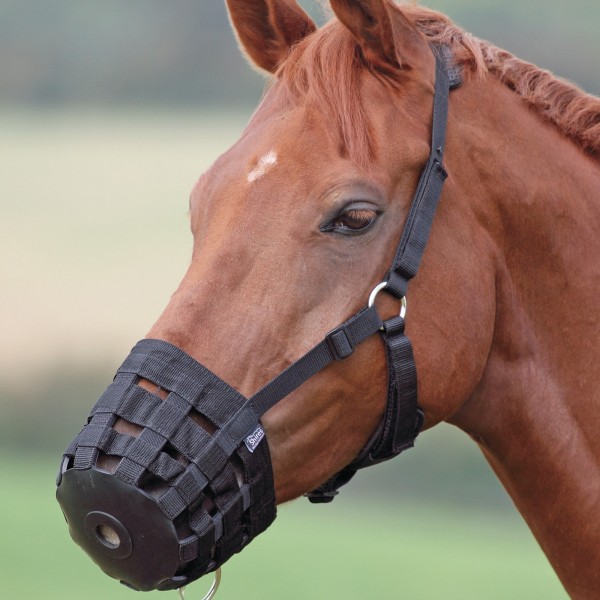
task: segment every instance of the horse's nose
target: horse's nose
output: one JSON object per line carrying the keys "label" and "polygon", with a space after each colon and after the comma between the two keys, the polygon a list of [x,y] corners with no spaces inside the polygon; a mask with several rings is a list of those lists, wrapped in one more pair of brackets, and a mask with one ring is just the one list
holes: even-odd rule
{"label": "horse's nose", "polygon": [[60,476],[57,497],[69,527],[71,537],[100,567],[105,573],[121,581],[124,585],[140,591],[176,589],[186,584],[188,578],[183,575],[175,575],[181,562],[181,541],[173,522],[168,519],[152,497],[141,489],[128,484],[110,474],[93,468],[83,470],[69,469]]}

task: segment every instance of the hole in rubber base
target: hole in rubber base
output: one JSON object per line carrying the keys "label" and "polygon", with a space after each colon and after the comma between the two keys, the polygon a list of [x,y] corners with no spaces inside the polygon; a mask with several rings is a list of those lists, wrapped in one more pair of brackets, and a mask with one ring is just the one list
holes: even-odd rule
{"label": "hole in rubber base", "polygon": [[130,556],[133,550],[133,542],[129,532],[118,519],[107,513],[99,511],[94,511],[87,514],[84,520],[83,529],[87,538],[93,543],[93,547],[88,550],[93,555],[96,550],[100,550],[104,554],[113,559],[124,559]]}
{"label": "hole in rubber base", "polygon": [[96,535],[99,541],[106,547],[111,549],[115,549],[119,547],[121,543],[121,541],[117,533],[113,528],[109,526],[104,524],[99,524],[96,529]]}

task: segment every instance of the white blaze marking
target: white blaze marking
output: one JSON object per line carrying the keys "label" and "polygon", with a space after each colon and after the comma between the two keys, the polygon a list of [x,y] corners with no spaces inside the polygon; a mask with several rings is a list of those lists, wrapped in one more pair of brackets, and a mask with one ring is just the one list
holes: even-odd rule
{"label": "white blaze marking", "polygon": [[268,152],[268,153],[261,157],[254,169],[248,173],[247,178],[248,183],[252,183],[260,178],[265,175],[268,170],[277,163],[277,154],[272,150]]}

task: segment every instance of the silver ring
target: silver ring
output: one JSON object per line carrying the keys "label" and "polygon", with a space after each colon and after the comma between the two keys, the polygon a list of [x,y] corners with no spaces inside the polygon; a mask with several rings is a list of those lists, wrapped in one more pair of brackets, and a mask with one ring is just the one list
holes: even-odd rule
{"label": "silver ring", "polygon": [[[384,281],[378,284],[372,291],[369,297],[368,304],[369,308],[373,306],[376,298],[380,291],[384,290],[387,287],[388,283]],[[407,301],[404,295],[401,299],[401,306],[399,316],[404,319],[406,315],[407,309]]]}
{"label": "silver ring", "polygon": [[[214,574],[214,579],[211,587],[208,592],[204,597],[203,600],[211,600],[215,595],[219,587],[221,579],[221,568],[219,567]],[[178,592],[181,600],[185,600],[185,586],[178,588]]]}

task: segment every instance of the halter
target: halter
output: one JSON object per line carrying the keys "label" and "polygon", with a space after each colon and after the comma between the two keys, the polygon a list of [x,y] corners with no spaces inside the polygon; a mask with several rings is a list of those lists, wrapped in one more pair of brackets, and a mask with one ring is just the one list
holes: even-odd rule
{"label": "halter", "polygon": [[[405,297],[409,281],[417,272],[428,238],[446,174],[442,165],[446,130],[449,89],[460,84],[460,73],[448,67],[449,58],[447,48],[433,48],[436,64],[431,153],[420,179],[396,255],[384,281],[373,290],[367,306],[327,334],[322,341],[248,399],[177,347],[160,340],[140,340],[116,374],[115,379],[92,410],[87,424],[66,450],[57,481],[57,495],[73,538],[105,572],[135,590],[178,589],[220,566],[271,524],[276,515],[273,476],[268,448],[260,419],[270,408],[332,362],[345,359],[367,338],[379,332],[385,344],[388,367],[388,400],[382,423],[357,459],[308,496],[312,502],[329,502],[359,469],[387,460],[413,445],[423,423],[423,413],[418,407],[416,369],[411,343],[404,331]],[[400,315],[382,322],[375,307],[375,297],[384,290],[403,302]],[[141,427],[141,434],[135,438],[112,428],[120,418]],[[105,455],[121,457],[115,472],[110,474],[98,466],[98,459]],[[164,400],[137,385],[142,378],[169,392]],[[211,431],[197,425],[192,417],[196,412],[212,425]]]}
{"label": "halter", "polygon": [[417,384],[416,367],[410,339],[404,334],[407,306],[406,295],[409,281],[416,275],[428,241],[433,220],[447,174],[443,166],[443,157],[447,124],[448,102],[449,91],[460,86],[462,82],[461,68],[452,65],[452,54],[448,46],[432,46],[436,61],[436,74],[432,124],[432,136],[430,156],[420,178],[394,260],[384,280],[372,290],[368,303],[368,310],[373,308],[376,296],[382,291],[386,291],[401,301],[400,315],[382,323],[380,329],[386,351],[388,371],[388,398],[383,420],[374,434],[356,459],[314,491],[305,494],[312,503],[330,503],[338,493],[339,487],[349,482],[359,469],[375,465],[393,458],[405,450],[411,448],[423,424],[424,414],[417,404]]}

